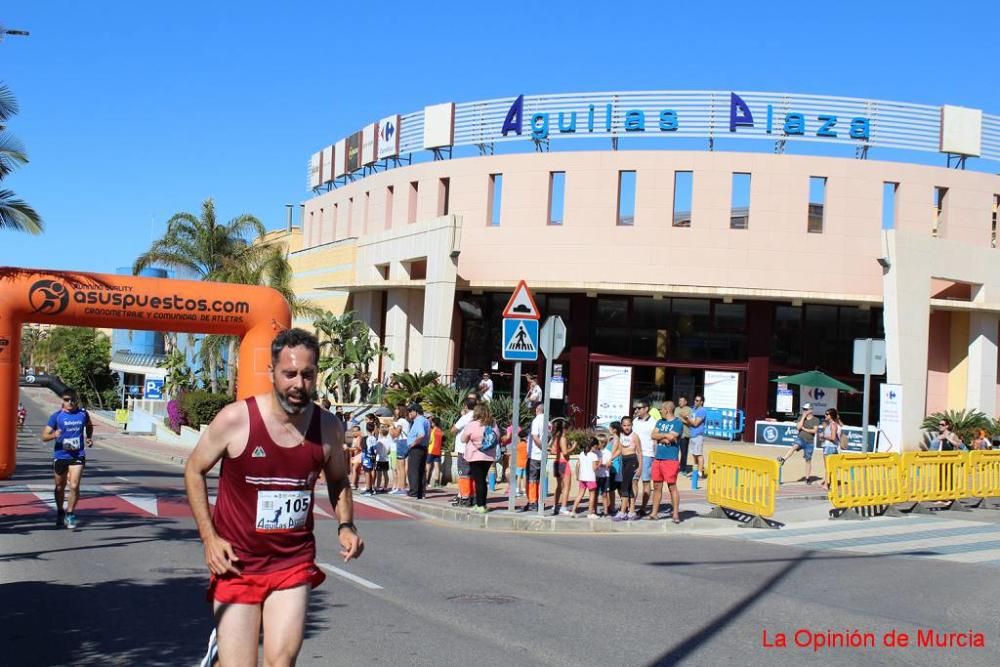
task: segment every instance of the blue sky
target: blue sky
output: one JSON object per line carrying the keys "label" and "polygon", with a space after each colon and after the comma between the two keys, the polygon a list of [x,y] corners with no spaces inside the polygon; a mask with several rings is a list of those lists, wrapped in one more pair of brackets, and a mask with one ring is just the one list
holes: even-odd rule
{"label": "blue sky", "polygon": [[991,2],[887,2],[839,5],[807,2],[763,12],[753,3],[670,3],[665,5],[599,2],[494,3],[380,3],[171,2],[167,3],[6,0],[0,10],[0,24],[32,31],[30,38],[8,38],[0,44],[0,76],[15,92],[22,108],[9,129],[26,144],[32,162],[3,182],[42,213],[48,231],[39,237],[0,231],[0,265],[108,271],[129,263],[162,233],[171,213],[197,210],[204,198],[212,196],[223,219],[249,211],[271,228],[284,225],[284,204],[307,199],[306,166],[309,154],[385,115],[416,110],[427,104],[551,92],[650,89],[696,89],[786,91],[970,106],[1000,114],[1000,91],[991,82],[998,8]]}

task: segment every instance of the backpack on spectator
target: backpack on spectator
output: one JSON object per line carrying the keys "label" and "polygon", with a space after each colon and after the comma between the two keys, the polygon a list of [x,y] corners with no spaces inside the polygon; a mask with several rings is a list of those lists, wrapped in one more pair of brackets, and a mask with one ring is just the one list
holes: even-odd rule
{"label": "backpack on spectator", "polygon": [[484,427],[482,441],[479,448],[483,453],[491,453],[495,450],[499,443],[499,437],[495,428],[491,425]]}

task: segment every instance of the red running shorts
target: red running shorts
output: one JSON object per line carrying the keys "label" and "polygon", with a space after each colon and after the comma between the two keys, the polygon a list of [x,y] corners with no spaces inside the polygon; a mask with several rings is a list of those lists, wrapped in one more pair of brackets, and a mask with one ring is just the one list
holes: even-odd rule
{"label": "red running shorts", "polygon": [[226,604],[249,604],[260,605],[272,591],[294,588],[304,584],[309,584],[311,588],[317,587],[326,579],[326,575],[313,563],[303,563],[286,569],[264,573],[246,573],[235,575],[230,573],[220,576],[212,575],[208,591],[209,601],[215,601]]}
{"label": "red running shorts", "polygon": [[653,482],[665,482],[669,484],[674,484],[677,480],[679,470],[680,462],[676,460],[654,460],[653,464],[651,477]]}

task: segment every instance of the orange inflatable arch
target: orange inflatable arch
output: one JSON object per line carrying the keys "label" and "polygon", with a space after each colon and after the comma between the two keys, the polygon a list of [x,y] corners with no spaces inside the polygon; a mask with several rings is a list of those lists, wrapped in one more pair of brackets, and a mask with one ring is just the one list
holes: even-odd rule
{"label": "orange inflatable arch", "polygon": [[237,398],[270,391],[270,345],[275,335],[290,326],[290,310],[284,298],[272,288],[208,282],[3,267],[0,271],[0,480],[11,478],[16,464],[16,418],[21,327],[25,323],[34,323],[233,335],[241,337]]}

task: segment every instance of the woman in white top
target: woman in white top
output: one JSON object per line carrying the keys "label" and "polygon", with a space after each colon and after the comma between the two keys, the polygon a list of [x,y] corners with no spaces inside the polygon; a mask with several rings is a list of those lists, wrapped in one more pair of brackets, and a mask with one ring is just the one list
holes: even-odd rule
{"label": "woman in white top", "polygon": [[[632,431],[633,424],[632,419],[626,416],[622,418],[619,425],[621,430],[617,435],[616,446],[612,453],[612,458],[621,457],[621,483],[619,491],[621,498],[621,509],[614,517],[615,521],[633,520],[637,519],[636,507],[637,483],[635,478],[642,469],[642,458],[641,443],[637,434]],[[612,425],[612,431],[616,432],[615,426],[617,422]]]}

